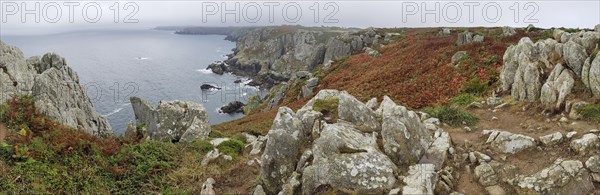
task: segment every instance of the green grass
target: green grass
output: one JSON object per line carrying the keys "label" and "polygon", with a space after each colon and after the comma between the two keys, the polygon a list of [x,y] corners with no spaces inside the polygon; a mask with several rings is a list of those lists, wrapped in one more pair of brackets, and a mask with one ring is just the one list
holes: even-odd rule
{"label": "green grass", "polygon": [[463,90],[465,93],[469,93],[479,95],[484,95],[489,91],[489,87],[487,83],[480,80],[480,79],[476,77],[471,80],[463,85]]}
{"label": "green grass", "polygon": [[473,94],[467,93],[462,93],[464,94],[460,94],[450,99],[450,103],[461,106],[465,106],[470,104],[473,102],[478,101],[479,97]]}
{"label": "green grass", "polygon": [[312,107],[314,111],[320,112],[326,115],[330,116],[333,122],[337,121],[339,100],[337,97],[330,97],[332,98],[316,99]]}
{"label": "green grass", "polygon": [[592,104],[587,104],[589,105],[585,105],[577,107],[576,110],[582,117],[586,119],[590,119],[595,120],[600,122],[600,107],[596,105]]}
{"label": "green grass", "polygon": [[239,140],[234,139],[230,139],[230,140],[225,141],[218,145],[217,147],[221,153],[231,156],[234,158],[238,157],[242,153],[245,146],[243,142]]}
{"label": "green grass", "polygon": [[475,125],[479,120],[479,118],[460,108],[456,106],[435,106],[437,107],[432,107],[422,110],[431,116],[439,119],[443,122],[448,124],[454,127],[458,127],[463,125],[470,126]]}

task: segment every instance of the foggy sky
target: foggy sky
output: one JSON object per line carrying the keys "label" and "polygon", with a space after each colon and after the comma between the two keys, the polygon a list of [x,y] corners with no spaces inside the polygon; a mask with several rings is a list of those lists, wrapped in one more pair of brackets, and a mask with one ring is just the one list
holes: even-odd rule
{"label": "foggy sky", "polygon": [[[65,5],[65,1],[41,1],[39,9],[35,9],[36,1],[1,1],[0,6],[0,35],[27,34],[39,34],[92,29],[148,29],[156,26],[177,25],[216,26],[242,26],[287,25],[356,27],[422,27],[505,26],[524,27],[530,24],[539,27],[556,27],[591,28],[600,23],[600,1],[594,0],[586,1],[438,1],[267,1],[200,1],[185,0],[176,2],[164,1],[132,1],[128,4],[124,1],[85,1],[77,3],[66,2],[70,7]],[[132,14],[129,21],[123,23],[128,14]],[[230,14],[223,16],[225,9],[230,10]],[[22,15],[24,9],[30,10],[27,15]],[[97,18],[96,10],[100,10],[101,16]],[[118,4],[118,16],[114,15]],[[333,16],[326,21],[327,14]],[[301,16],[297,15],[296,10],[300,10]],[[501,10],[501,15],[497,14],[497,10]],[[236,3],[240,6],[235,10]],[[34,18],[39,17],[39,22]],[[61,14],[57,14],[59,9]]]}

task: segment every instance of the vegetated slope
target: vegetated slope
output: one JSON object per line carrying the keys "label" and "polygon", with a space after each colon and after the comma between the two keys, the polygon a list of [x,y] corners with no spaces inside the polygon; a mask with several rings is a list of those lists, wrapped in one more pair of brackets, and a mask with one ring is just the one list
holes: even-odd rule
{"label": "vegetated slope", "polygon": [[207,165],[202,165],[201,161],[207,152],[213,149],[213,145],[207,141],[197,141],[189,143],[173,143],[145,140],[141,135],[128,135],[124,137],[112,137],[102,138],[58,124],[43,114],[36,107],[32,97],[22,97],[12,99],[0,105],[0,134],[5,133],[4,137],[0,137],[0,188],[0,192],[10,194],[66,194],[75,193],[92,194],[96,193],[103,194],[141,194],[199,194],[203,183],[208,177],[212,177],[227,187],[218,190],[221,194],[236,194],[248,191],[253,183],[246,178],[256,178],[257,168],[244,166],[247,157],[242,155],[242,151],[238,151],[233,161],[219,159]]}
{"label": "vegetated slope", "polygon": [[[319,85],[315,91],[326,89],[346,90],[362,101],[366,101],[373,97],[381,97],[387,95],[397,102],[415,108],[421,108],[444,102],[462,92],[485,94],[496,82],[503,63],[502,57],[507,47],[511,44],[515,44],[523,36],[538,37],[544,36],[539,32],[526,33],[522,30],[517,30],[517,34],[510,36],[501,36],[502,28],[469,28],[468,31],[486,36],[483,43],[470,43],[465,45],[457,46],[456,42],[458,33],[468,29],[456,29],[454,33],[444,36],[437,36],[438,28],[426,28],[424,29],[407,29],[401,38],[395,42],[380,48],[381,56],[374,57],[361,53],[336,61],[329,70],[322,70],[320,65],[312,72],[320,78]],[[270,119],[274,118],[277,109],[265,112],[258,108],[256,112],[251,113],[240,119],[216,125],[211,129],[230,134],[241,132],[255,132],[266,134],[270,127]],[[297,98],[301,88],[292,83],[279,106],[287,106],[295,110],[306,103],[309,98]],[[463,58],[456,68],[451,63],[451,57],[458,51],[465,51],[469,57]],[[378,29],[377,31],[389,31],[398,32],[394,29]]]}
{"label": "vegetated slope", "polygon": [[[463,90],[476,93],[483,92],[496,82],[502,62],[502,55],[510,43],[514,43],[524,35],[522,32],[508,37],[491,37],[495,34],[501,33],[501,29],[497,28],[490,29],[478,28],[470,31],[485,35],[484,43],[471,43],[460,46],[456,45],[457,35],[438,36],[435,29],[420,29],[408,31],[406,37],[393,44],[388,45],[380,49],[381,56],[373,57],[363,53],[351,56],[347,59],[336,62],[331,70],[327,71],[322,81],[321,89],[329,88],[348,91],[364,101],[372,97],[381,97],[386,94],[393,99],[414,108],[420,108],[444,101],[454,96]],[[451,57],[458,51],[466,51],[468,57],[462,58],[456,68],[451,64]]]}

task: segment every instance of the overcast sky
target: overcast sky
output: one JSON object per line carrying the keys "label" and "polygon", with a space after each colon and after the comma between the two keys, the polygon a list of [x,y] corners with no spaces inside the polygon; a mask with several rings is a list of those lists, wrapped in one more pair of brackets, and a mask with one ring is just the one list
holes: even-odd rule
{"label": "overcast sky", "polygon": [[176,25],[215,26],[279,25],[283,24],[313,26],[374,27],[399,27],[482,26],[508,26],[523,27],[529,24],[540,27],[558,27],[591,28],[600,23],[600,0],[584,1],[417,1],[243,1],[198,1],[186,0],[173,2],[169,1],[81,1],[77,3],[73,1],[4,1],[0,2],[0,31],[1,35],[55,33],[55,32],[96,29],[148,29],[156,26]]}

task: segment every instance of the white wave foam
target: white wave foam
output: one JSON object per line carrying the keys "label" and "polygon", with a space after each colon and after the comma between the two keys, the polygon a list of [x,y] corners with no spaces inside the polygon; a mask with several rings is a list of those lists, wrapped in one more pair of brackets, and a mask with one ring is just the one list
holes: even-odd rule
{"label": "white wave foam", "polygon": [[198,69],[197,71],[204,74],[212,74],[212,71],[207,69]]}
{"label": "white wave foam", "polygon": [[117,113],[121,111],[122,109],[123,111],[123,107],[119,108],[118,108],[107,114],[101,116],[105,117],[108,117]]}

